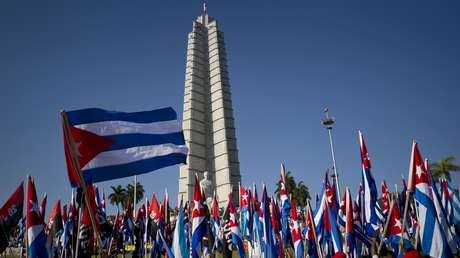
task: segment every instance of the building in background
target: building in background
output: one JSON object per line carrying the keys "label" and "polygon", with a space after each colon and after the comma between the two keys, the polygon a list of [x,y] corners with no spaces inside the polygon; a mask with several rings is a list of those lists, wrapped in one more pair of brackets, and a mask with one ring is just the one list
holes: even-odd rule
{"label": "building in background", "polygon": [[[216,191],[220,205],[227,202],[229,192],[233,189],[235,203],[237,203],[238,193],[238,184],[241,179],[239,165],[235,126],[227,64],[226,52],[223,33],[219,29],[217,21],[208,15],[206,5],[204,5],[202,14],[193,23],[193,29],[188,35],[183,115],[183,127],[186,143],[189,148],[189,153],[187,159],[187,164],[180,167],[179,184],[179,194],[186,200],[193,200],[194,175],[197,174],[202,184],[211,186],[204,190],[208,194]],[[203,179],[206,170],[208,179]],[[209,198],[213,196],[205,196]]]}

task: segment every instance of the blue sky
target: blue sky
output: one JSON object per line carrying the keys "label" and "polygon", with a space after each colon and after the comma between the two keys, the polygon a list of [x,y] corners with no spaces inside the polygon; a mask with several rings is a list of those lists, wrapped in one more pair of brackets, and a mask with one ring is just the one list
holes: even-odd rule
{"label": "blue sky", "polygon": [[[358,128],[364,133],[373,165],[373,173],[378,184],[385,178],[391,186],[401,183],[401,174],[407,176],[412,139],[418,139],[423,156],[435,161],[450,154],[460,157],[459,119],[460,67],[459,1],[386,1],[382,2],[356,1],[331,1],[323,2],[299,1],[208,1],[209,13],[216,18],[225,34],[236,122],[241,171],[244,184],[265,182],[271,190],[279,173],[279,163],[283,160],[296,179],[305,181],[312,194],[319,192],[324,171],[332,165],[326,130],[320,124],[323,108],[329,106],[337,121],[334,130],[337,163],[342,186],[348,185],[355,193],[360,180],[360,165]],[[0,5],[0,88],[0,107],[3,112],[0,139],[0,169],[2,176],[0,191],[3,202],[27,173],[34,176],[39,193],[48,192],[49,208],[59,198],[68,200],[70,188],[66,177],[59,111],[95,107],[125,111],[139,111],[171,106],[181,113],[182,109],[187,33],[192,29],[192,22],[201,11],[202,1],[83,1],[73,2],[51,1],[3,1]],[[173,200],[177,193],[178,166],[139,176],[150,197],[153,192],[162,193],[167,187]],[[101,184],[107,193],[110,185],[125,184],[131,179],[122,179]],[[459,186],[460,176],[456,174],[453,185]]]}

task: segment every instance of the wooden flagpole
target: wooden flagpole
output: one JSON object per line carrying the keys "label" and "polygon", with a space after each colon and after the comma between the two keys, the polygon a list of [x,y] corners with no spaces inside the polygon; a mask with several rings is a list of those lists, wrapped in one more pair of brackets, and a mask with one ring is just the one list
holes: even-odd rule
{"label": "wooden flagpole", "polygon": [[402,230],[401,237],[399,245],[400,250],[403,250],[403,233],[405,229],[406,220],[408,208],[409,201],[410,195],[410,189],[413,183],[412,180],[413,163],[414,161],[413,159],[414,155],[415,145],[416,143],[414,139],[413,141],[411,155],[410,163],[409,168],[409,178],[408,185],[406,191],[406,197],[405,202],[403,215],[402,220]]}
{"label": "wooden flagpole", "polygon": [[387,218],[383,231],[381,239],[378,247],[377,254],[378,255],[379,255],[382,247],[383,247],[384,239],[388,229],[389,224],[393,210],[394,199],[392,198],[390,203],[390,207],[389,214],[388,212]]}
{"label": "wooden flagpole", "polygon": [[[67,116],[64,110],[61,111],[61,116],[64,127],[65,134],[64,135],[66,139],[69,146],[67,146],[69,150],[73,165],[76,171],[80,181],[80,185],[82,188],[84,194],[85,200],[86,205],[88,209],[92,226],[96,237],[97,244],[102,248],[102,242],[98,231],[96,226],[96,222],[90,201],[88,197],[86,183],[80,169],[80,165],[77,157],[75,144],[71,135],[70,129],[68,121]],[[84,209],[81,210],[84,212]]]}

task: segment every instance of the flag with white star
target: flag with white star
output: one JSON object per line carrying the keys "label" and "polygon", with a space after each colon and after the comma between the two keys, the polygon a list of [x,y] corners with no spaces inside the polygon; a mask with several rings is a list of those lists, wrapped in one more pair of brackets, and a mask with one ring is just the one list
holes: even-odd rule
{"label": "flag with white star", "polygon": [[[77,171],[80,170],[86,183],[93,183],[146,173],[176,164],[185,163],[188,152],[185,142],[183,132],[175,111],[171,107],[149,111],[127,113],[93,108],[70,111],[63,113],[63,121],[65,153],[70,183],[74,187],[80,185],[80,176]],[[73,160],[79,161],[76,165]]]}

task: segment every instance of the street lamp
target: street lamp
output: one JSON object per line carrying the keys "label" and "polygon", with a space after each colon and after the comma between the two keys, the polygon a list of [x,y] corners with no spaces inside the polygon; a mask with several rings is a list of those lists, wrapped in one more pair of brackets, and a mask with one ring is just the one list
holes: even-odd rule
{"label": "street lamp", "polygon": [[332,126],[335,122],[335,120],[333,117],[329,117],[329,108],[326,107],[324,110],[326,117],[322,118],[321,122],[325,127],[328,131],[331,151],[333,164],[334,175],[333,176],[333,180],[335,179],[337,191],[338,191],[338,198],[340,198],[340,194],[339,179],[338,177],[336,164],[334,150],[332,136]]}

